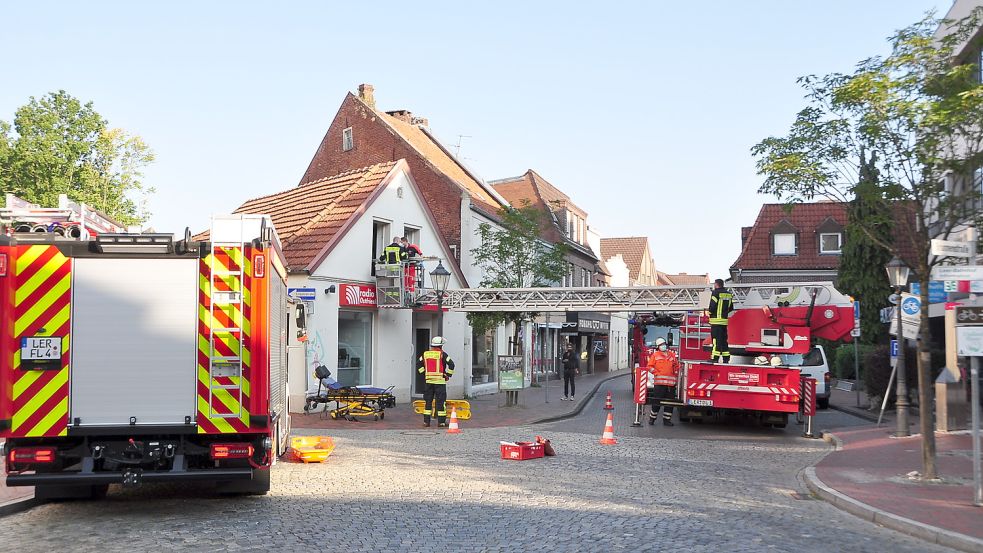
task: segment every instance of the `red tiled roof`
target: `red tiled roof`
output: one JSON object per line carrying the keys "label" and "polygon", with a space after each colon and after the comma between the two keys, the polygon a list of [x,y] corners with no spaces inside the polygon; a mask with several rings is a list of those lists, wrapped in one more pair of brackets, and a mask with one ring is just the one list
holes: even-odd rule
{"label": "red tiled roof", "polygon": [[628,267],[630,280],[635,282],[639,276],[644,255],[648,248],[647,237],[625,237],[623,238],[601,238],[601,257],[606,260],[616,255],[620,254]]}
{"label": "red tiled roof", "polygon": [[[786,204],[764,204],[761,209],[754,224],[746,235],[742,251],[737,260],[732,264],[732,269],[757,270],[813,270],[817,269],[832,270],[838,269],[841,255],[819,254],[819,236],[815,229],[831,218],[840,225],[845,227],[847,223],[846,203],[841,202],[796,203],[788,212]],[[798,235],[797,255],[772,255],[771,230],[784,221],[796,228]]]}
{"label": "red tiled roof", "polygon": [[681,273],[677,274],[666,274],[672,285],[689,286],[696,286],[710,283],[710,279],[708,274],[694,274]]}
{"label": "red tiled roof", "polygon": [[397,161],[378,164],[315,181],[281,192],[249,200],[236,209],[233,213],[266,214],[270,216],[282,242],[289,269],[293,270],[314,269],[311,265],[323,249],[359,210],[399,162]]}

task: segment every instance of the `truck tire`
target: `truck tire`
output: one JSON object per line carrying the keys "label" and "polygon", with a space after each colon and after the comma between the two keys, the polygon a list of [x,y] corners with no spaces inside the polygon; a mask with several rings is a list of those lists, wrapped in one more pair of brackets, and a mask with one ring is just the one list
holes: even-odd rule
{"label": "truck tire", "polygon": [[829,407],[830,398],[826,397],[828,398],[817,398],[817,405],[819,409],[828,409]]}

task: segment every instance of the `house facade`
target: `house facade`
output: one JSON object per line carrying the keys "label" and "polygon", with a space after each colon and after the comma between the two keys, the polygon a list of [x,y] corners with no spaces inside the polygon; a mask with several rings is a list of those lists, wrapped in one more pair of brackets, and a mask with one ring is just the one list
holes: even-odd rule
{"label": "house facade", "polygon": [[[303,410],[305,391],[318,385],[311,374],[318,365],[325,365],[342,385],[392,386],[400,402],[423,393],[423,377],[416,371],[419,355],[429,347],[429,339],[437,333],[438,313],[425,305],[414,309],[378,307],[376,285],[369,245],[389,241],[392,236],[409,236],[426,254],[447,259],[454,253],[438,231],[434,214],[427,205],[405,159],[324,177],[297,187],[244,202],[235,213],[269,214],[281,238],[288,265],[288,286],[305,307],[306,341],[299,342],[296,325],[290,330],[290,343],[292,358],[289,380],[289,403],[291,411]],[[458,362],[458,371],[447,385],[450,397],[462,397],[469,392],[471,382],[465,346],[470,331],[464,313],[443,313],[443,334],[447,340],[446,352]],[[450,265],[450,287],[463,287],[465,280],[458,267]],[[426,272],[434,269],[437,261],[424,261],[421,269]]]}
{"label": "house facade", "polygon": [[841,202],[819,202],[790,205],[782,204],[764,204],[752,226],[742,228],[741,235],[742,244],[740,255],[730,268],[731,280],[735,283],[829,281],[836,283],[847,221],[846,204]]}
{"label": "house facade", "polygon": [[[659,284],[659,273],[656,268],[649,246],[648,237],[619,237],[615,238],[600,238],[601,257],[608,267],[624,264],[628,270],[628,283],[624,286],[654,286]],[[612,286],[619,285],[612,282]]]}
{"label": "house facade", "polygon": [[[566,287],[590,287],[605,286],[609,276],[589,243],[589,230],[586,211],[576,205],[571,198],[532,169],[519,176],[489,181],[495,190],[513,206],[529,205],[543,213],[542,238],[551,244],[564,244],[567,248],[566,260],[570,270],[559,285]],[[587,374],[611,371],[611,315],[602,313],[569,312],[558,316],[540,316],[535,323],[533,339],[534,366],[543,366],[547,363],[553,363],[566,344],[572,344],[582,359],[581,370]]]}

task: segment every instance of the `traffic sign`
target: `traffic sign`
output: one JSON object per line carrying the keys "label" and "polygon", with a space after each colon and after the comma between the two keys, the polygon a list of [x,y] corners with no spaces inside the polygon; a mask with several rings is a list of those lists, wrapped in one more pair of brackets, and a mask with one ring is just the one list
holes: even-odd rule
{"label": "traffic sign", "polygon": [[895,367],[897,363],[898,356],[899,350],[898,344],[898,340],[892,339],[890,343],[890,366]]}
{"label": "traffic sign", "polygon": [[861,317],[860,302],[859,300],[855,300],[854,303],[854,319],[858,321],[859,321]]}
{"label": "traffic sign", "polygon": [[[920,326],[921,301],[918,297],[907,293],[903,293],[900,306],[902,322],[902,334],[904,338],[913,339],[917,338]],[[898,335],[897,328],[897,319],[892,321],[889,333],[896,336]]]}
{"label": "traffic sign", "polygon": [[306,301],[314,301],[316,298],[316,288],[288,288],[287,295],[295,300]]}
{"label": "traffic sign", "polygon": [[861,332],[860,328],[855,328],[851,330],[851,337],[858,338],[861,336]]}
{"label": "traffic sign", "polygon": [[965,306],[957,306],[955,310],[956,326],[983,326],[983,307]]}
{"label": "traffic sign", "polygon": [[971,281],[976,280],[983,280],[983,266],[961,265],[963,266],[937,266],[932,269],[931,276],[932,280],[940,280],[944,281],[949,280],[967,280]]}
{"label": "traffic sign", "polygon": [[940,240],[942,239],[931,239],[931,254],[936,256],[969,258],[973,256],[972,242]]}

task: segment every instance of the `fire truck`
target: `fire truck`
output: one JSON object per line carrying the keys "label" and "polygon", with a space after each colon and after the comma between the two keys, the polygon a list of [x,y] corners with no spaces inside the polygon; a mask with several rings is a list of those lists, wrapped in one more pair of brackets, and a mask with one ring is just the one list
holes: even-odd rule
{"label": "fire truck", "polygon": [[[632,349],[634,363],[643,366],[650,352],[644,338],[646,326],[658,325],[672,329],[668,336],[680,336],[676,346],[681,362],[677,401],[683,422],[735,412],[753,416],[765,425],[786,426],[789,415],[799,412],[801,394],[800,369],[788,362],[792,356],[808,354],[815,338],[849,341],[854,324],[852,299],[838,291],[828,282],[801,283],[765,283],[732,285],[735,311],[729,319],[728,334],[730,350],[735,357],[730,364],[710,363],[710,328],[704,312],[709,302],[710,286],[672,286],[576,288],[475,289],[447,290],[442,298],[442,306],[451,310],[474,312],[531,311],[589,311],[633,313]],[[430,290],[417,299],[424,303],[433,303],[436,295]],[[754,364],[752,357],[767,356],[768,365]]]}
{"label": "fire truck", "polygon": [[[642,366],[650,351],[645,338],[648,325],[678,330],[679,341],[675,346],[681,365],[677,391],[681,422],[687,422],[730,413],[754,416],[764,425],[786,426],[789,414],[796,414],[801,406],[800,366],[793,361],[810,353],[815,338],[850,341],[854,326],[852,298],[840,293],[829,283],[783,285],[752,285],[735,287],[735,310],[729,319],[728,340],[732,357],[730,363],[710,363],[710,330],[708,317],[700,311],[665,314],[644,314],[633,319],[632,337],[636,363]],[[676,335],[671,331],[665,331],[670,336]]]}
{"label": "fire truck", "polygon": [[137,485],[150,482],[191,481],[214,483],[219,491],[262,495],[270,489],[270,466],[285,449],[290,423],[286,407],[286,344],[287,304],[285,263],[280,242],[268,217],[248,215],[216,216],[207,240],[193,240],[188,229],[181,240],[169,234],[126,233],[118,223],[82,205],[63,201],[58,208],[44,209],[10,197],[0,215],[0,308],[3,327],[0,342],[0,427],[8,486],[35,486],[36,498],[92,497],[104,494],[109,484]]}

